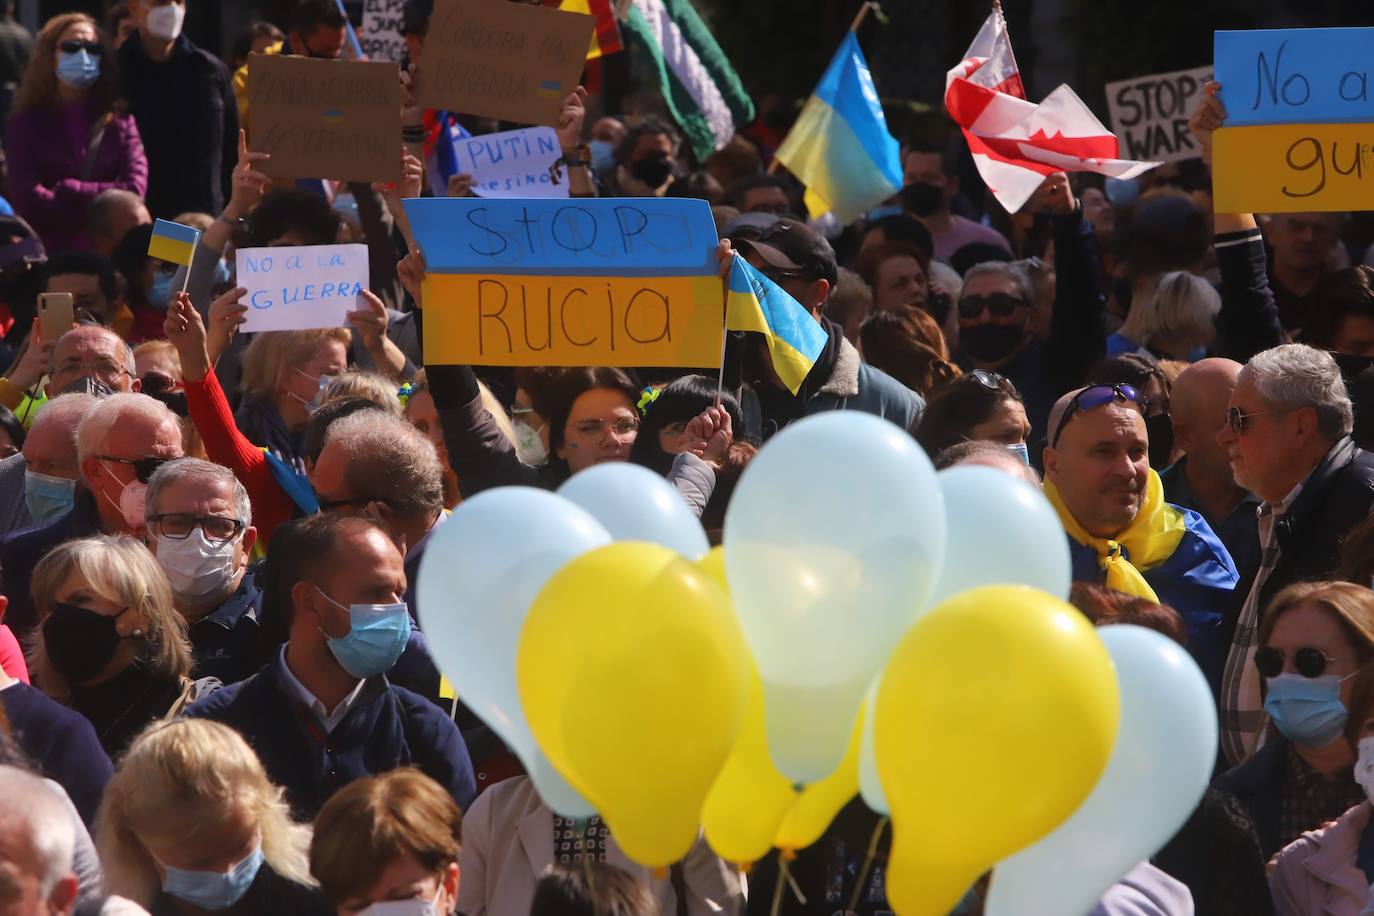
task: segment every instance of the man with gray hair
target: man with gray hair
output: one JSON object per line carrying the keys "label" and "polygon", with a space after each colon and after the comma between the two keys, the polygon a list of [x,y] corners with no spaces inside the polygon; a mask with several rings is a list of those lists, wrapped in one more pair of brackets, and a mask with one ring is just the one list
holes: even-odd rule
{"label": "man with gray hair", "polygon": [[1259,615],[1278,591],[1296,581],[1330,579],[1339,565],[1341,544],[1346,534],[1374,510],[1374,456],[1356,447],[1350,436],[1353,425],[1352,405],[1335,359],[1326,351],[1291,343],[1259,353],[1242,369],[1217,441],[1227,449],[1236,484],[1259,496],[1258,530],[1261,548],[1260,568],[1240,592],[1247,595],[1238,616],[1224,672],[1221,702],[1222,747],[1229,761],[1237,765],[1253,752],[1264,722],[1259,675],[1254,665]]}
{"label": "man with gray hair", "polygon": [[75,830],[67,805],[43,779],[14,766],[0,766],[0,843],[0,906],[6,914],[72,914],[78,895],[78,879],[73,867]]}
{"label": "man with gray hair", "polygon": [[194,678],[213,676],[227,684],[243,680],[257,671],[265,660],[257,650],[262,593],[247,565],[257,538],[247,491],[229,468],[196,458],[180,458],[160,466],[149,479],[146,497],[146,542],[167,576],[178,612],[187,620],[195,661]]}
{"label": "man with gray hair", "polygon": [[52,400],[36,418],[24,441],[21,452],[0,461],[0,535],[66,513],[73,508],[80,475],[76,446],[76,431],[80,421],[96,406],[97,398],[84,394],[67,394]]}

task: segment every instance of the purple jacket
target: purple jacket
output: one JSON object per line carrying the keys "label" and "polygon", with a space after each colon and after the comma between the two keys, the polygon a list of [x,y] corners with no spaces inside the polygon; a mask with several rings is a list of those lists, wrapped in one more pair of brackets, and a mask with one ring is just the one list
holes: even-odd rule
{"label": "purple jacket", "polygon": [[85,229],[89,204],[98,193],[113,188],[129,190],[143,197],[147,184],[147,163],[137,127],[130,114],[117,114],[105,129],[88,181],[80,178],[95,120],[81,105],[52,108],[33,108],[10,116],[5,147],[8,157],[10,199],[15,211],[34,227],[49,253],[89,247]]}

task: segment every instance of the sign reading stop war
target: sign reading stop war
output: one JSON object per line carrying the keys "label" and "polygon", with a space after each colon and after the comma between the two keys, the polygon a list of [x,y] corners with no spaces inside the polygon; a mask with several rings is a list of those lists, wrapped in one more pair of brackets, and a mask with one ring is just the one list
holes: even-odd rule
{"label": "sign reading stop war", "polygon": [[1213,204],[1218,212],[1286,212],[1374,210],[1374,124],[1277,124],[1227,128],[1215,132],[1213,144]]}
{"label": "sign reading stop war", "polygon": [[275,178],[318,178],[364,182],[397,180],[401,177],[400,116],[403,95],[396,63],[309,59],[288,55],[250,55],[248,86],[251,149],[271,154],[271,158],[257,166]]}
{"label": "sign reading stop war", "polygon": [[577,366],[590,365],[707,367],[719,364],[723,339],[723,285],[716,272],[717,237],[708,204],[700,200],[618,199],[492,201],[467,198],[406,199],[406,212],[426,260],[424,348],[427,360],[442,363],[514,366]]}
{"label": "sign reading stop war", "polygon": [[438,0],[427,28],[423,58],[416,75],[416,100],[422,106],[528,124],[556,125],[562,100],[578,85],[595,22],[593,16],[503,0]]}
{"label": "sign reading stop war", "polygon": [[1188,122],[1206,82],[1212,78],[1212,67],[1200,67],[1109,83],[1105,88],[1113,130],[1124,145],[1126,158],[1170,162],[1198,158],[1200,153],[1189,132]]}

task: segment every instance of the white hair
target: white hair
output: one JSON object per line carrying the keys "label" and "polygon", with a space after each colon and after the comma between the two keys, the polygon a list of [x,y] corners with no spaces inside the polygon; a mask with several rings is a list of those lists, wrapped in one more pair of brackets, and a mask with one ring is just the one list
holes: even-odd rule
{"label": "white hair", "polygon": [[86,417],[99,405],[100,399],[93,395],[84,393],[70,393],[60,395],[48,400],[36,415],[30,433],[52,426],[62,426],[69,429],[72,448],[76,447],[77,430]]}
{"label": "white hair", "polygon": [[1319,431],[1324,437],[1334,440],[1350,434],[1353,428],[1353,407],[1338,366],[1329,352],[1302,344],[1286,344],[1256,354],[1240,371],[1240,381],[1252,380],[1257,392],[1267,405],[1298,408],[1310,407],[1316,410]]}
{"label": "white hair", "polygon": [[16,826],[25,831],[41,865],[40,894],[46,898],[60,880],[73,873],[75,834],[70,812],[63,800],[45,780],[14,766],[0,765],[0,797],[6,801],[0,807],[0,820],[6,832],[12,834]]}
{"label": "white hair", "polygon": [[236,519],[246,527],[252,523],[252,514],[250,498],[244,486],[229,468],[212,462],[192,457],[186,457],[173,460],[159,467],[149,479],[146,494],[146,505],[149,515],[156,514],[155,506],[162,490],[182,481],[193,481],[226,487],[230,491]]}
{"label": "white hair", "polygon": [[442,468],[433,444],[410,423],[400,418],[374,411],[359,411],[330,423],[326,433],[325,447],[335,446],[345,452],[348,460],[345,478],[352,492],[385,502],[398,513],[409,516],[423,516],[443,509]]}
{"label": "white hair", "polygon": [[933,284],[938,287],[952,299],[957,299],[962,287],[963,279],[956,269],[943,260],[934,259],[930,263],[928,273]]}
{"label": "white hair", "polygon": [[1025,268],[1013,262],[988,261],[973,266],[963,275],[963,287],[959,290],[962,297],[962,288],[978,277],[986,275],[999,277],[1010,280],[1016,288],[1018,295],[1028,307],[1035,304],[1034,286]]}
{"label": "white hair", "polygon": [[1143,346],[1149,344],[1159,335],[1175,335],[1192,346],[1204,345],[1222,305],[1220,295],[1205,279],[1186,271],[1174,271],[1159,275],[1151,280],[1146,294],[1132,303],[1129,313],[1120,329],[1122,336]]}
{"label": "white hair", "polygon": [[99,403],[82,420],[77,431],[77,444],[78,458],[81,462],[100,449],[112,428],[120,421],[137,417],[176,431],[178,441],[181,437],[180,419],[163,402],[139,393],[124,393],[120,392],[99,399]]}

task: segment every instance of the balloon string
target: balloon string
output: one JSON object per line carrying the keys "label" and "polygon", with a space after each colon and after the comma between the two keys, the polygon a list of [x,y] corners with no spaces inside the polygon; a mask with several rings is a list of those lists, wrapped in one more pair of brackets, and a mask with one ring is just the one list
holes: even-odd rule
{"label": "balloon string", "polygon": [[778,859],[778,874],[776,880],[772,903],[770,910],[770,916],[779,916],[781,904],[783,887],[787,874],[787,863],[780,852]]}
{"label": "balloon string", "polygon": [[881,817],[872,834],[865,858],[858,874],[855,886],[846,909],[852,912],[857,912],[857,907],[869,870],[873,863],[882,834],[889,822],[888,816]]}

